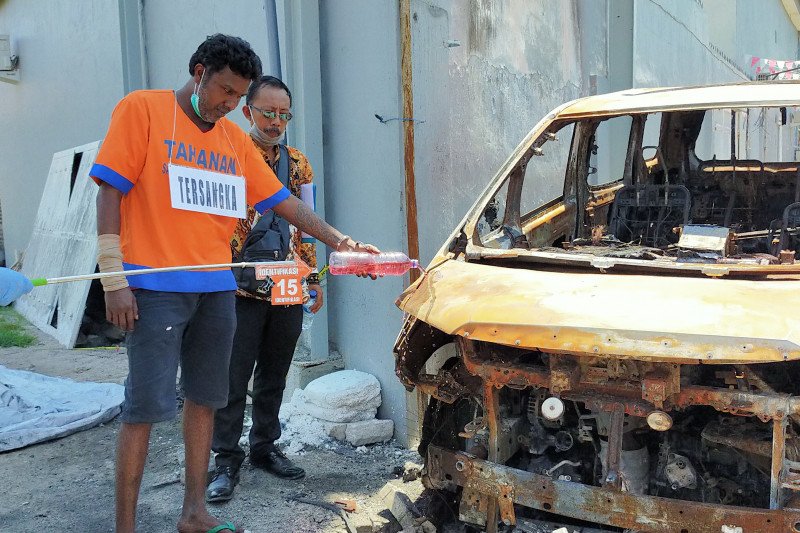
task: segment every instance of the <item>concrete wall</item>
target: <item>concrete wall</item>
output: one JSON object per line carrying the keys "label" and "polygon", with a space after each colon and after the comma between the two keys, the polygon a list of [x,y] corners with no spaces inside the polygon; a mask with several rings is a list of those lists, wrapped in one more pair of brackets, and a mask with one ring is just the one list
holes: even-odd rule
{"label": "concrete wall", "polygon": [[[143,14],[149,84],[150,88],[180,88],[189,77],[189,59],[198,46],[209,34],[220,33],[235,35],[247,40],[261,58],[266,71],[268,48],[267,19],[264,2],[247,0],[233,0],[222,2],[212,2],[207,9],[199,9],[197,1],[185,0],[174,0],[167,2],[144,2]],[[229,113],[228,118],[245,128],[250,128],[239,109]],[[279,77],[281,73],[270,73]]]}
{"label": "concrete wall", "polygon": [[[548,2],[472,0],[468,3],[458,0],[439,0],[430,2],[415,0],[412,4],[412,21],[415,117],[424,121],[415,130],[417,193],[422,261],[430,260],[479,193],[492,178],[503,161],[542,116],[565,101],[587,94],[590,75],[606,76],[606,1]],[[538,197],[550,199],[558,195],[558,188],[544,186]],[[445,41],[458,41],[461,46],[445,47]]]}
{"label": "concrete wall", "polygon": [[[752,2],[748,0],[637,0],[633,2],[634,23],[632,87],[705,84],[748,80],[752,75],[746,55],[779,59],[794,59],[798,46],[798,33],[786,13],[781,2]],[[739,117],[745,135],[738,156],[773,161],[792,159],[795,128],[791,126],[779,127],[773,115],[766,113],[760,118],[752,113],[749,122],[746,114]],[[719,111],[706,116],[707,126],[698,142],[698,154],[729,158],[729,116]]]}
{"label": "concrete wall", "polygon": [[[739,64],[730,62],[709,47],[709,19],[706,15],[702,3],[696,0],[675,1],[671,0],[648,0],[634,2],[633,87],[646,87],[668,85],[692,85],[716,82],[734,81],[747,79]],[[726,14],[726,8],[722,8],[722,21],[731,16]]]}
{"label": "concrete wall", "polygon": [[[401,124],[397,121],[382,124],[373,116],[398,117],[401,112],[400,100],[398,11],[396,1],[351,0],[347,2],[320,2],[320,37],[323,103],[323,127],[326,175],[326,211],[328,220],[341,230],[360,240],[375,243],[387,250],[405,250],[405,216],[403,212],[404,178],[402,160]],[[401,313],[392,303],[403,287],[403,279],[389,277],[373,281],[347,277],[329,279],[329,318],[331,343],[343,356],[347,367],[371,373],[378,377],[383,391],[383,403],[379,416],[395,419],[397,436],[404,438],[406,394],[395,377],[392,346],[401,322]]]}
{"label": "concrete wall", "polygon": [[31,2],[24,0],[10,0],[0,3],[0,34],[11,34],[20,58],[20,81],[16,83],[0,82],[0,188],[6,260],[11,265],[27,245],[54,152],[95,141],[105,134],[108,118],[115,104],[123,95],[121,71],[118,3],[106,0],[90,0],[75,2]]}
{"label": "concrete wall", "polygon": [[719,0],[635,0],[634,5],[635,20],[634,57],[634,87],[667,85],[716,83],[749,79],[749,68],[744,56],[750,55],[779,59],[794,59],[798,50],[798,34],[780,1]]}

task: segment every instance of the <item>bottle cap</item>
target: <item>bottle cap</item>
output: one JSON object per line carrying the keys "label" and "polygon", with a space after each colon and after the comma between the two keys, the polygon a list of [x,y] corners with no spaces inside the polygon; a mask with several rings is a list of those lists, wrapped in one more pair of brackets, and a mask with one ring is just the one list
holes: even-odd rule
{"label": "bottle cap", "polygon": [[317,295],[317,291],[312,289],[312,290],[309,291],[309,295],[311,298],[315,298]]}

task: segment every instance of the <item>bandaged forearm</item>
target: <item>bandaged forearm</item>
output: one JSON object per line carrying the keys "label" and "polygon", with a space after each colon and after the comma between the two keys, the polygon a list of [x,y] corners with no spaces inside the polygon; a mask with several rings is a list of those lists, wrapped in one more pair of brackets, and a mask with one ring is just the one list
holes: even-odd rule
{"label": "bandaged forearm", "polygon": [[[122,254],[120,244],[120,236],[115,234],[104,234],[98,236],[98,248],[97,261],[100,273],[123,271],[122,260]],[[107,292],[119,290],[129,286],[127,280],[123,275],[100,278],[104,291]]]}

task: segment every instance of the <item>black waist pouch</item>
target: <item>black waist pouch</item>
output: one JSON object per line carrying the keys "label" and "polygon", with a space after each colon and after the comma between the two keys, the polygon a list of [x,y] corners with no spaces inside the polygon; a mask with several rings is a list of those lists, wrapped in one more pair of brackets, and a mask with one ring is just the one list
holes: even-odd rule
{"label": "black waist pouch", "polygon": [[[289,250],[289,225],[285,220],[270,211],[261,217],[249,234],[243,245],[242,250],[236,262],[258,262],[281,261],[286,260]],[[271,279],[256,280],[254,267],[237,267],[232,269],[239,289],[258,295],[268,295],[273,283]]]}
{"label": "black waist pouch", "polygon": [[[269,209],[258,221],[249,233],[235,262],[257,262],[284,261],[288,258],[290,243],[290,234],[289,223]],[[273,284],[272,279],[256,280],[254,267],[236,267],[232,269],[239,289],[255,295],[268,296]],[[288,170],[289,156],[285,145],[279,145],[280,155],[276,174],[282,184],[288,188]]]}

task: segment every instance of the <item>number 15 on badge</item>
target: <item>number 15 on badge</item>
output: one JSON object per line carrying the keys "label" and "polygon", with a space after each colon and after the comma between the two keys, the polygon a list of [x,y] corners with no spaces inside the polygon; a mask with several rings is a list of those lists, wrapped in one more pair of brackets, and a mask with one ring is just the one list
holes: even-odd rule
{"label": "number 15 on badge", "polygon": [[293,261],[273,262],[256,266],[255,276],[259,281],[269,277],[274,282],[271,291],[271,305],[294,305],[303,303],[303,297],[301,280],[311,274],[311,268],[298,257]]}

